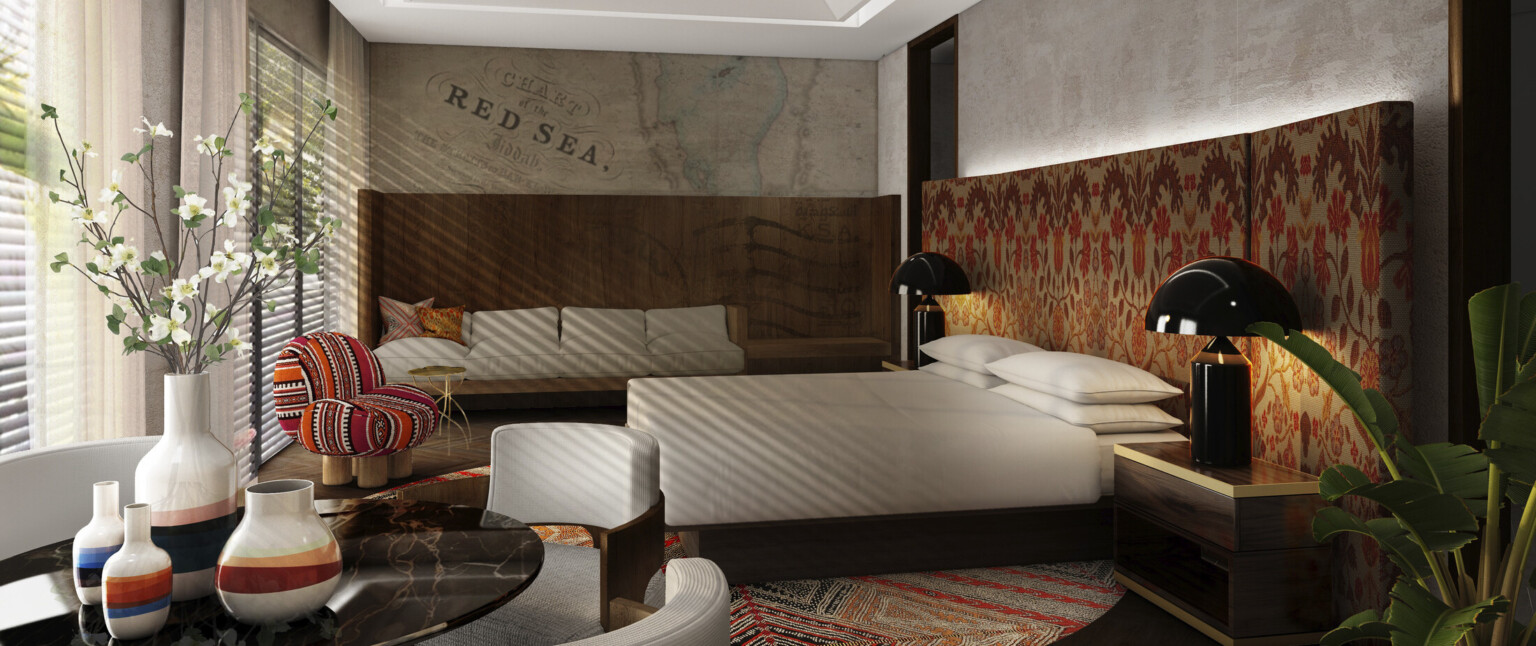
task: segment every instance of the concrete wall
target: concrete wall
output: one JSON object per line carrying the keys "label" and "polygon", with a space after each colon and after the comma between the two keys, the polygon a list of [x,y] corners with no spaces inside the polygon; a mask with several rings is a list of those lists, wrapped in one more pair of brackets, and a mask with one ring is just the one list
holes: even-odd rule
{"label": "concrete wall", "polygon": [[[1255,130],[1375,101],[1407,100],[1415,103],[1414,373],[1419,393],[1446,391],[1447,193],[1448,136],[1447,7],[1444,0],[1292,0],[1286,1],[1174,0],[1146,3],[1117,0],[985,0],[961,14],[959,28],[959,175],[988,174]],[[900,50],[882,59],[879,69],[883,115],[898,112],[886,102],[905,102],[905,52]],[[1443,433],[1447,415],[1445,398],[1425,396],[1414,398],[1416,428]],[[905,129],[882,129],[881,181],[897,172],[884,152],[904,145]]]}
{"label": "concrete wall", "polygon": [[450,192],[872,196],[877,191],[876,62],[853,61],[377,44],[370,45],[371,187],[383,191]]}
{"label": "concrete wall", "polygon": [[329,24],[329,13],[330,3],[326,0],[248,0],[251,17],[296,50],[312,63],[322,66],[326,64],[328,56]]}
{"label": "concrete wall", "polygon": [[1536,115],[1536,66],[1530,63],[1536,60],[1536,0],[1515,0],[1512,4],[1513,14],[1511,24],[1512,94],[1511,127],[1512,141],[1511,178],[1512,182],[1511,209],[1511,243],[1512,279],[1521,282],[1524,290],[1536,290],[1536,254],[1531,253],[1532,244],[1536,242],[1536,157],[1522,153],[1536,148],[1536,123],[1530,118]]}

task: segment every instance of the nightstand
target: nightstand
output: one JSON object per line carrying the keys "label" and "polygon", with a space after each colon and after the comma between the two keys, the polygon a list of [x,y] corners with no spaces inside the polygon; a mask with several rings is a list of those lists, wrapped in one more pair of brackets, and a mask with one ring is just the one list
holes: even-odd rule
{"label": "nightstand", "polygon": [[881,366],[884,371],[905,371],[918,369],[915,360],[888,359],[881,362]]}
{"label": "nightstand", "polygon": [[1311,539],[1311,522],[1317,510],[1328,504],[1319,497],[1316,477],[1256,459],[1246,466],[1213,468],[1193,463],[1187,441],[1115,445],[1115,577],[1120,583],[1224,645],[1283,645],[1316,643],[1323,633],[1337,625],[1332,613],[1330,547]]}

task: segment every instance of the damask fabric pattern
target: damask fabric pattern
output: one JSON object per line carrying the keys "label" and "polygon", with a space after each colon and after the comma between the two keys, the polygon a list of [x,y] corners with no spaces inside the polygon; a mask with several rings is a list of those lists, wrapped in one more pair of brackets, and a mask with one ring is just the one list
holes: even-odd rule
{"label": "damask fabric pattern", "polygon": [[[951,333],[991,334],[1021,340],[1047,349],[1092,354],[1141,367],[1179,387],[1188,386],[1188,362],[1206,340],[1145,331],[1145,306],[1165,276],[1185,263],[1210,255],[1245,256],[1248,224],[1248,137],[1241,135],[1001,174],[925,183],[924,195],[924,248],[954,258],[970,276],[973,294],[940,298]],[[1187,398],[1176,398],[1161,404],[1173,415],[1187,420]]]}
{"label": "damask fabric pattern", "polygon": [[284,431],[313,453],[341,456],[384,456],[419,445],[437,429],[439,415],[432,398],[419,388],[402,384],[384,385],[381,367],[372,353],[356,338],[333,332],[318,332],[293,339],[281,351],[274,370],[274,395],[278,420]]}
{"label": "damask fabric pattern", "polygon": [[[1396,410],[1403,432],[1411,434],[1411,374],[1410,307],[1412,295],[1412,105],[1407,103],[1379,103],[1254,133],[1254,208],[1251,259],[1278,277],[1290,290],[1300,310],[1305,331],[1360,374],[1365,386],[1379,389]],[[1256,457],[1315,474],[1333,464],[1350,464],[1378,481],[1385,475],[1370,440],[1344,404],[1317,377],[1288,354],[1266,342],[1255,342],[1247,355],[1253,363],[1253,417]],[[1350,535],[1340,542],[1335,577],[1335,601],[1353,600],[1340,611],[1384,607],[1392,569],[1373,543]],[[1376,509],[1349,498],[1344,508],[1365,517],[1380,515]]]}
{"label": "damask fabric pattern", "polygon": [[[968,272],[974,292],[942,299],[951,333],[985,333],[1017,339],[1049,349],[1082,352],[1138,366],[1187,389],[1189,359],[1208,338],[1145,332],[1145,306],[1165,276],[1189,261],[1216,254],[1248,258],[1274,273],[1295,295],[1308,334],[1320,341],[1395,405],[1406,429],[1411,402],[1411,104],[1379,103],[1254,133],[996,175],[930,182],[924,185],[924,249],[950,255]],[[1255,456],[1316,475],[1334,463],[1351,464],[1376,477],[1381,469],[1368,439],[1337,398],[1306,369],[1263,340],[1236,341],[1252,362]],[[1334,568],[1335,601],[1343,617],[1360,608],[1385,606],[1390,569],[1372,542],[1342,538]],[[1187,420],[1187,396],[1164,408]],[[1346,508],[1368,516],[1377,512],[1357,505]]]}

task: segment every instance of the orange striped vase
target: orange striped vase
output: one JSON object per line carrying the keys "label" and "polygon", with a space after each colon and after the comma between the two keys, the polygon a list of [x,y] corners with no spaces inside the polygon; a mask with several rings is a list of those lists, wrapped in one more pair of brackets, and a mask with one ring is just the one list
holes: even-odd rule
{"label": "orange striped vase", "polygon": [[314,509],[313,483],[306,480],[277,480],[246,487],[246,514],[218,557],[215,580],[218,597],[225,608],[239,621],[250,624],[262,624],[294,620],[320,609],[330,598],[340,581],[341,566],[340,551],[333,534]]}
{"label": "orange striped vase", "polygon": [[121,548],[104,563],[102,575],[105,620],[109,633],[118,640],[140,639],[154,634],[165,622],[168,615],[172,588],[172,562],[169,554],[152,543],[150,528],[150,505],[142,503],[127,505],[124,510],[124,528],[125,540]]}

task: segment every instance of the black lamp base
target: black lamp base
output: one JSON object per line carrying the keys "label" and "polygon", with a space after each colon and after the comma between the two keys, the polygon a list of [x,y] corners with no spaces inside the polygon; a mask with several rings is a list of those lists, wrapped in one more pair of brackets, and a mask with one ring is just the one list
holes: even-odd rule
{"label": "black lamp base", "polygon": [[[914,316],[915,332],[918,346],[945,336],[945,315],[942,309],[932,296],[925,296],[914,309]],[[932,363],[935,361],[919,350],[915,361],[918,367]]]}
{"label": "black lamp base", "polygon": [[1226,336],[1217,336],[1191,362],[1191,458],[1198,463],[1213,466],[1244,466],[1251,461],[1250,364]]}

